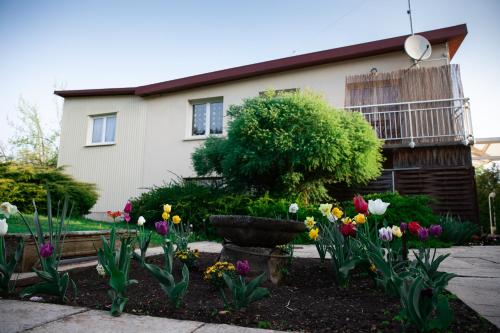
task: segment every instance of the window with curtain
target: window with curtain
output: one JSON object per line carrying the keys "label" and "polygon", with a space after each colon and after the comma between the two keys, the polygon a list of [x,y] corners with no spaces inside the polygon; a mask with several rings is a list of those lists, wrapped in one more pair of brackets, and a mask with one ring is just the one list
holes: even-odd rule
{"label": "window with curtain", "polygon": [[211,101],[209,102],[197,102],[192,104],[192,123],[191,136],[201,136],[211,134],[223,134],[223,101]]}

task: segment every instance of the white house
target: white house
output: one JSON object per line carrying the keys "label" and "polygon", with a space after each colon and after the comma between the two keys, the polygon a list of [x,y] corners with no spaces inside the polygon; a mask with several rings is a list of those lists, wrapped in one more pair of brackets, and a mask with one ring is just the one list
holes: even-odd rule
{"label": "white house", "polygon": [[[191,152],[210,135],[224,136],[228,120],[225,115],[229,105],[241,103],[243,98],[255,96],[266,90],[307,89],[322,93],[331,104],[338,107],[357,105],[353,98],[353,92],[387,88],[382,80],[382,88],[378,87],[352,88],[352,78],[372,73],[376,79],[378,74],[411,68],[414,62],[405,53],[403,45],[407,35],[258,63],[137,87],[55,91],[64,99],[60,150],[58,165],[66,167],[66,171],[79,180],[97,184],[100,198],[91,211],[94,218],[103,218],[107,210],[121,209],[125,201],[154,185],[160,185],[178,175],[184,177],[195,177],[191,162]],[[449,64],[467,33],[465,24],[420,33],[430,41],[433,51],[431,57],[419,66],[426,68],[445,66]],[[464,119],[468,112],[467,103],[462,103],[460,108],[462,124],[451,126],[452,134],[444,133],[442,128],[433,135],[419,136],[428,138],[433,145],[443,142],[462,145],[470,130]],[[381,113],[374,119],[370,118],[374,110],[353,109],[365,113],[381,138],[386,140],[386,147],[407,146],[405,141],[409,136],[400,129],[390,129],[392,136],[387,136],[387,126],[380,128]],[[415,98],[398,96],[389,101],[395,106],[400,102],[415,102]],[[418,137],[418,127],[422,125],[410,124],[411,140]],[[425,99],[449,100],[457,96],[453,94]],[[386,171],[392,173],[392,189],[395,189],[394,174],[395,167],[389,166]],[[399,112],[412,115],[409,109],[398,108]],[[435,108],[427,106],[428,112],[434,112]],[[382,106],[375,111],[382,112]]]}

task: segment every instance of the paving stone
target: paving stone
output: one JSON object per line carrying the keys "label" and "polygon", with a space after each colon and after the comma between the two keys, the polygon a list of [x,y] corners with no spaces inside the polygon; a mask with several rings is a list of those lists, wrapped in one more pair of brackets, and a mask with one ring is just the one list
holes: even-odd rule
{"label": "paving stone", "polygon": [[251,328],[221,324],[205,324],[192,333],[265,333],[282,332],[280,331],[269,330],[261,329]]}
{"label": "paving stone", "polygon": [[200,322],[145,316],[139,316],[127,314],[123,314],[119,317],[112,317],[108,312],[93,310],[70,316],[35,328],[26,332],[35,333],[51,333],[55,332],[86,333],[92,332],[109,333],[136,333],[140,332],[157,333],[191,333],[204,324]]}
{"label": "paving stone", "polygon": [[59,305],[44,303],[39,303],[26,301],[6,300],[0,300],[0,333],[10,333],[21,332],[65,317],[71,315],[87,311],[86,308]]}

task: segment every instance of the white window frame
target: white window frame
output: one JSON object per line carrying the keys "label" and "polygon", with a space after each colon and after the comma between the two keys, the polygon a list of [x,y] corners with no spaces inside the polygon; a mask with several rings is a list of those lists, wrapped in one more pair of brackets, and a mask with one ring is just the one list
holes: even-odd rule
{"label": "white window frame", "polygon": [[[221,137],[226,135],[225,120],[224,121],[225,116],[224,101],[222,97],[216,97],[214,98],[200,99],[194,100],[190,100],[188,104],[189,111],[187,112],[188,117],[186,133],[186,137],[185,140],[202,140],[207,138],[211,136]],[[222,126],[222,133],[214,134],[210,134],[210,105],[214,103],[222,103],[222,111],[223,115]],[[205,134],[201,134],[199,135],[193,134],[193,120],[194,106],[197,105],[202,105],[202,104],[206,105],[205,118]]]}
{"label": "white window frame", "polygon": [[[99,146],[112,145],[116,144],[117,126],[117,113],[108,113],[104,114],[90,115],[88,118],[87,135],[86,146]],[[99,142],[92,142],[93,135],[94,121],[97,119],[104,119],[102,126],[102,130],[101,139]],[[115,133],[113,141],[105,141],[106,136],[107,120],[112,117],[116,118],[115,119]]]}

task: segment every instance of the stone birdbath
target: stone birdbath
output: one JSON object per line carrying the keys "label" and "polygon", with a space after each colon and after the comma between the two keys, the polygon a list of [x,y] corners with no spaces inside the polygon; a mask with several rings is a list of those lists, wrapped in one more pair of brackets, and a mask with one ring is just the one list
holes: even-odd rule
{"label": "stone birdbath", "polygon": [[209,218],[211,223],[216,229],[217,234],[224,238],[224,242],[220,257],[220,261],[228,261],[234,263],[239,260],[248,260],[251,268],[251,274],[259,274],[263,271],[265,271],[269,280],[277,285],[282,278],[282,268],[286,267],[289,256],[276,246],[288,244],[300,233],[306,230],[304,223],[296,221],[237,215],[213,215]]}

